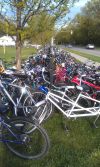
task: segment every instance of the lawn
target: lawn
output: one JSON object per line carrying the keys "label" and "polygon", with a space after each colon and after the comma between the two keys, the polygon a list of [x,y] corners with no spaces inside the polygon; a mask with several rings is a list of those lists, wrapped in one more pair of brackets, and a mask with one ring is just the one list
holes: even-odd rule
{"label": "lawn", "polygon": [[[39,160],[24,160],[14,155],[8,150],[4,144],[0,143],[0,167],[100,167],[100,121],[98,119],[98,126],[99,128],[94,128],[93,126],[93,122],[95,118],[90,118],[76,119],[70,120],[63,117],[63,115],[56,111],[52,116],[52,117],[47,120],[43,125],[47,131],[48,134],[50,138],[51,145],[48,154],[43,158]],[[15,49],[13,48],[6,48],[6,53],[4,56],[3,51],[3,50],[4,49],[0,48],[0,58],[1,58],[8,62],[12,62],[14,60],[15,54]],[[35,52],[33,48],[24,48],[22,52],[22,57],[25,58],[31,54]],[[67,132],[65,129],[65,124],[66,124],[69,130]]]}
{"label": "lawn", "polygon": [[100,57],[98,56],[93,55],[85,53],[71,49],[67,48],[66,50],[68,50],[70,52],[74,53],[78,55],[89,59],[93,61],[98,62],[100,63]]}
{"label": "lawn", "polygon": [[[0,144],[0,167],[51,167],[100,167],[100,128],[94,128],[92,122],[93,122],[93,118],[70,120],[64,118],[60,113],[57,112],[52,115],[53,116],[46,121],[43,125],[46,129],[50,138],[51,144],[51,146],[48,155],[47,155],[43,158],[39,160],[24,160],[17,157],[10,152],[4,145],[5,144]],[[65,131],[64,124],[66,124],[69,130],[69,132]],[[100,122],[99,120],[98,123]]]}
{"label": "lawn", "polygon": [[[5,53],[4,55],[4,51],[3,47],[0,47],[0,59],[2,59],[5,63],[10,64],[12,64],[14,62],[16,53],[15,47],[6,47],[5,49]],[[21,54],[22,60],[24,60],[30,55],[31,55],[37,51],[33,48],[31,47],[29,48],[22,48],[22,54],[21,52],[22,56]]]}

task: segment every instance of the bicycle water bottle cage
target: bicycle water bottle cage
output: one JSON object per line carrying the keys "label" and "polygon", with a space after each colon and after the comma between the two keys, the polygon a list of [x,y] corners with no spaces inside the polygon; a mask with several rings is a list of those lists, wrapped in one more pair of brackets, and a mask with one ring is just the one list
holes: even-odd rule
{"label": "bicycle water bottle cage", "polygon": [[40,86],[39,89],[40,90],[44,93],[47,94],[48,93],[48,89],[46,87],[42,86]]}

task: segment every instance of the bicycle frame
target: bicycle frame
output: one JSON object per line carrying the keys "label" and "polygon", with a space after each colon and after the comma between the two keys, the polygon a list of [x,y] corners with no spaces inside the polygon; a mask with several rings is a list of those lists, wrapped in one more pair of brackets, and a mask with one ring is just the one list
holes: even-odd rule
{"label": "bicycle frame", "polygon": [[76,76],[72,78],[71,82],[77,84],[77,85],[81,85],[82,83],[87,85],[97,90],[100,90],[100,86],[94,84],[85,80],[82,80],[82,76],[80,79],[78,76]]}
{"label": "bicycle frame", "polygon": [[20,89],[21,90],[21,94],[19,98],[17,98],[17,102],[14,101],[12,97],[11,97],[9,93],[4,86],[1,81],[0,79],[0,87],[2,92],[4,92],[4,93],[12,103],[14,105],[15,113],[16,117],[17,115],[17,110],[19,106],[20,108],[20,103],[22,98],[24,94],[28,94],[26,95],[29,96],[33,102],[34,103],[36,102],[34,101],[30,92],[27,88],[27,86],[22,87],[14,84],[9,84],[9,85]]}
{"label": "bicycle frame", "polygon": [[18,138],[21,136],[19,136],[12,132],[12,131],[9,127],[11,126],[5,122],[4,119],[3,120],[1,116],[0,119],[0,126],[1,128],[1,124],[4,128],[8,129],[7,130],[11,135],[12,136],[13,136],[17,139],[15,140],[10,140],[4,139],[6,140],[2,139],[3,135],[1,134],[0,142],[7,143],[8,142],[12,142],[18,144],[23,144],[23,142],[19,140],[19,141],[17,140],[21,138]]}
{"label": "bicycle frame", "polygon": [[[68,96],[64,94],[64,97],[63,95],[62,97],[56,94],[49,91],[46,97],[47,101],[48,100],[63,113],[66,117],[70,118],[85,117],[92,116],[96,116],[100,115],[100,106],[98,107],[93,106],[91,107],[85,108],[79,105],[78,102],[79,101],[81,97],[85,98],[85,99],[93,101],[95,103],[99,103],[100,105],[100,101],[97,100],[92,98],[88,95],[84,95],[83,93],[79,93],[79,94],[76,100],[74,101],[69,98],[68,100]],[[60,106],[59,103],[60,102],[62,102],[63,100],[65,106],[66,105],[71,104],[71,108],[66,110],[64,110],[60,103]],[[61,95],[64,93],[61,91],[60,90],[59,93],[61,92]],[[64,98],[66,97],[67,99]]]}

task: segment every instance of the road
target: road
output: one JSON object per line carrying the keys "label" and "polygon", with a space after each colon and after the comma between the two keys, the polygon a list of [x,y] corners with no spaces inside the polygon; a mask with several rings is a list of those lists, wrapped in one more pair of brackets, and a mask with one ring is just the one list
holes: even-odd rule
{"label": "road", "polygon": [[85,53],[90,54],[95,56],[99,56],[100,58],[100,50],[98,49],[96,49],[92,50],[79,47],[73,47],[69,49],[74,50],[75,50]]}

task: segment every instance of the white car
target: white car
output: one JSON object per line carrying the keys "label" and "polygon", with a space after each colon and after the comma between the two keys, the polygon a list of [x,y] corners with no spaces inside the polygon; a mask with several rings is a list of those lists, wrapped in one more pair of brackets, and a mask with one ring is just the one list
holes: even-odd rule
{"label": "white car", "polygon": [[88,44],[86,47],[86,49],[94,49],[96,47],[92,44]]}
{"label": "white car", "polygon": [[72,45],[70,44],[66,47],[71,48],[72,48]]}

